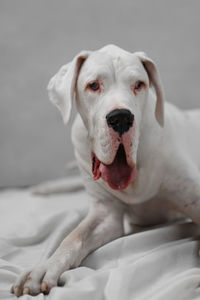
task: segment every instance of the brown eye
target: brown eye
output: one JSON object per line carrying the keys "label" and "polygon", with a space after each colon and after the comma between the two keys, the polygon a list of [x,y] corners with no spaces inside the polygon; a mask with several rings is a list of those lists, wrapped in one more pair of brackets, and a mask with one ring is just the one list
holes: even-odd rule
{"label": "brown eye", "polygon": [[135,84],[134,89],[136,92],[142,89],[145,85],[143,81],[138,80]]}
{"label": "brown eye", "polygon": [[98,91],[100,89],[100,85],[98,81],[94,81],[90,83],[89,82],[88,87],[89,89],[94,91]]}

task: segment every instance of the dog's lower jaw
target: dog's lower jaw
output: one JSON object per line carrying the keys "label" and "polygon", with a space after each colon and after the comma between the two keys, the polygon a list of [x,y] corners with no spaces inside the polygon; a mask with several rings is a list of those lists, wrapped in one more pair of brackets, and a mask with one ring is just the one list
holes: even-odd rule
{"label": "dog's lower jaw", "polygon": [[100,161],[94,153],[92,153],[92,165],[93,179],[97,181],[100,177],[106,182],[107,182],[110,187],[111,188],[115,190],[122,190],[126,189],[131,182],[133,182],[136,177],[136,167],[135,165],[131,166],[127,163],[126,153],[123,145],[121,143],[116,153],[114,161],[110,164],[109,165],[104,163]]}
{"label": "dog's lower jaw", "polygon": [[128,172],[124,173],[122,171],[122,174],[116,172],[112,178],[109,176],[107,170],[104,171],[105,167],[106,169],[107,167],[101,164],[100,168],[101,174],[102,179],[108,183],[110,187],[114,190],[123,190],[127,188],[131,182],[133,182],[136,177],[136,167],[132,168],[129,167]]}

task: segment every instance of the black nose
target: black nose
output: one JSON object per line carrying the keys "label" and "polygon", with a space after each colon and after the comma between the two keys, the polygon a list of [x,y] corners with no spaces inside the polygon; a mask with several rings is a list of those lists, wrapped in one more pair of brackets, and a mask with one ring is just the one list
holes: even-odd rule
{"label": "black nose", "polygon": [[134,120],[134,116],[129,110],[125,109],[116,109],[112,111],[106,116],[107,123],[109,127],[113,128],[114,131],[118,132],[121,137],[124,132],[127,132],[132,125]]}

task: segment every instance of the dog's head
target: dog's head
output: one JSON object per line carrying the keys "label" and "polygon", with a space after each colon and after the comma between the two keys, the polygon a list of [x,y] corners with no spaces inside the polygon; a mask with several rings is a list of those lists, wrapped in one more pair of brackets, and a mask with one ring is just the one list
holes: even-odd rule
{"label": "dog's head", "polygon": [[163,126],[164,121],[163,110],[163,93],[160,78],[154,62],[150,59],[142,52],[129,53],[113,45],[109,45],[97,51],[92,52],[84,51],[79,54],[68,64],[63,66],[51,80],[48,86],[49,98],[60,110],[65,124],[69,120],[73,98],[76,97],[77,108],[88,131],[88,135],[91,149],[91,166],[95,181],[101,177],[107,182],[112,189],[123,190],[136,178],[136,172],[137,152],[139,140],[139,135],[142,121],[143,121],[145,108],[149,99],[149,88],[154,87],[156,98],[155,110],[155,117],[159,125]]}

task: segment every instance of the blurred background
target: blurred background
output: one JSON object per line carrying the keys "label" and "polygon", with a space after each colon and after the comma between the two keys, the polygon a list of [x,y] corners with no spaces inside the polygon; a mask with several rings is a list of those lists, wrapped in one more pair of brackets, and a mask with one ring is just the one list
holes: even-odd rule
{"label": "blurred background", "polygon": [[51,76],[55,74],[60,66],[68,62],[82,49],[95,50],[109,43],[113,43],[129,51],[145,51],[157,63],[163,80],[167,100],[176,104],[184,109],[189,108],[200,107],[200,19],[199,15],[200,7],[200,0],[142,0],[138,1],[130,0],[103,0],[99,1],[89,0],[56,0],[20,0],[16,1],[6,0],[0,0],[0,7],[0,149],[0,187],[8,187],[25,186],[39,183],[43,181],[63,176],[65,172],[65,166],[68,162],[73,160],[73,150],[70,138],[70,129],[72,122],[67,126],[63,125],[61,117],[59,113],[48,100],[46,89],[47,84]]}

